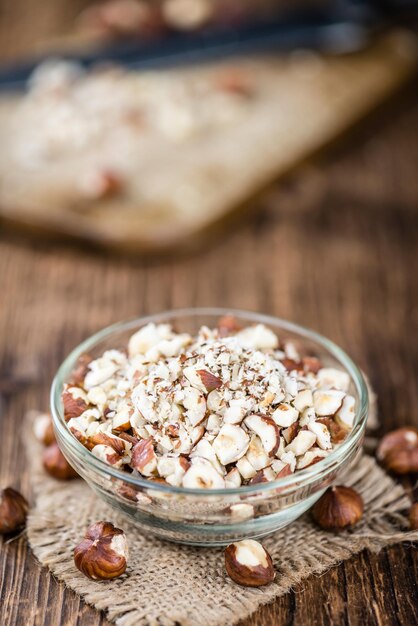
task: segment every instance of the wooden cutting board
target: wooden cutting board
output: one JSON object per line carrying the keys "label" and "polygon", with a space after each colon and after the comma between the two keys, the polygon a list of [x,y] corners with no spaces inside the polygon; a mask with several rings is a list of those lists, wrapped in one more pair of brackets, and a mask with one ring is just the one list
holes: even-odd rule
{"label": "wooden cutting board", "polygon": [[[39,232],[72,237],[103,246],[131,252],[156,252],[194,247],[203,235],[222,226],[227,217],[239,217],[242,208],[272,181],[279,178],[352,126],[397,89],[415,72],[417,57],[415,41],[410,34],[398,31],[380,37],[364,51],[346,56],[322,57],[315,54],[298,52],[285,56],[268,56],[237,59],[197,66],[142,74],[125,72],[112,77],[115,92],[126,93],[127,105],[144,101],[148,117],[144,125],[142,115],[133,115],[133,126],[121,130],[111,107],[90,111],[86,95],[67,119],[60,108],[47,115],[35,104],[27,121],[27,106],[21,94],[2,97],[0,104],[0,217],[7,222]],[[85,192],[85,181],[104,169],[121,173],[123,188],[102,198]],[[44,126],[51,135],[56,125],[61,144],[45,147],[42,134]],[[98,134],[86,139],[85,126],[80,132],[78,114],[82,121],[99,125]],[[69,89],[68,101],[80,102],[77,81]],[[226,81],[227,95],[212,94],[212,87]],[[74,124],[82,139],[67,138]],[[148,91],[155,94],[150,104],[144,96]],[[244,83],[248,78],[250,85],[248,94]],[[194,99],[190,104],[187,99],[191,92]],[[108,104],[108,90],[103,99]]]}

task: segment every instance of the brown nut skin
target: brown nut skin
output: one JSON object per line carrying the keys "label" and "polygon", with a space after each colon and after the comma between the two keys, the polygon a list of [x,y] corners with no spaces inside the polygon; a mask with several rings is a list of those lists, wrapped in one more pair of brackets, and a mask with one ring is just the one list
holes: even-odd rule
{"label": "brown nut skin", "polygon": [[386,434],[381,440],[376,453],[377,458],[386,469],[400,475],[418,472],[418,429],[413,427],[404,427]]}
{"label": "brown nut skin", "polygon": [[319,500],[315,504],[312,509],[312,516],[316,523],[323,529],[329,531],[339,531],[355,525],[362,517],[364,506],[361,496],[352,488],[341,486],[329,487]]}
{"label": "brown nut skin", "polygon": [[412,505],[409,514],[409,521],[411,530],[418,530],[418,502],[416,502],[416,503]]}
{"label": "brown nut skin", "polygon": [[53,477],[59,480],[70,480],[78,477],[78,474],[68,462],[62,453],[57,443],[53,443],[44,450],[42,459],[45,470]]}
{"label": "brown nut skin", "polygon": [[69,390],[64,389],[61,396],[62,401],[64,410],[64,417],[66,421],[68,421],[73,418],[79,417],[88,407],[85,401],[81,398],[75,398]]}
{"label": "brown nut skin", "polygon": [[[232,580],[241,586],[256,587],[263,586],[273,581],[275,577],[275,572],[272,561],[270,556],[260,543],[254,540],[244,540],[229,545],[225,550],[225,566],[227,573]],[[250,564],[245,564],[245,559],[242,558],[243,548],[250,551],[258,562],[258,565]]]}
{"label": "brown nut skin", "polygon": [[99,521],[89,527],[83,540],[74,548],[74,561],[77,568],[85,575],[89,578],[95,580],[109,580],[120,576],[125,572],[127,565],[127,550],[126,539],[123,531],[115,527],[111,522],[103,521]]}
{"label": "brown nut skin", "polygon": [[198,374],[207,392],[220,388],[223,384],[223,381],[205,369],[200,369],[202,370],[197,370],[197,374]]}
{"label": "brown nut skin", "polygon": [[78,359],[75,369],[72,371],[70,379],[69,384],[74,386],[78,386],[82,384],[86,375],[88,371],[90,362],[92,361],[92,357],[87,354],[82,354]]}
{"label": "brown nut skin", "polygon": [[9,534],[21,530],[25,525],[29,506],[27,500],[17,491],[10,487],[0,490],[0,534]]}
{"label": "brown nut skin", "polygon": [[394,449],[385,456],[384,467],[389,471],[399,475],[403,475],[415,473],[418,473],[418,448],[409,450]]}

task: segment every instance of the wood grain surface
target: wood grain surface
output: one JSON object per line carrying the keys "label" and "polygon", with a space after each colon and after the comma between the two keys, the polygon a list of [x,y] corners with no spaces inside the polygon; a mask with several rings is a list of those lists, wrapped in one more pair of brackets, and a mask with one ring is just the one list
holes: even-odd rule
{"label": "wood grain surface", "polygon": [[[338,342],[365,369],[378,393],[382,433],[398,425],[418,424],[417,265],[418,223],[418,92],[416,84],[331,153],[266,192],[251,218],[192,256],[176,255],[161,260],[145,261],[100,254],[85,249],[27,239],[1,227],[0,231],[0,485],[10,484],[29,494],[29,478],[22,443],[22,420],[26,409],[47,407],[50,382],[59,363],[72,347],[100,327],[121,319],[174,307],[205,305],[239,307],[274,314],[314,328]],[[412,545],[399,545],[375,555],[365,552],[318,577],[313,576],[289,594],[263,608],[245,622],[245,626],[397,625],[410,626],[418,623],[417,552]],[[108,623],[104,617],[92,609],[37,564],[23,536],[7,543],[0,539],[0,626],[95,626]],[[5,56],[29,48],[35,33],[45,35],[64,26],[81,4],[52,0],[37,3],[32,18],[25,13],[30,0],[2,0],[0,39]]]}

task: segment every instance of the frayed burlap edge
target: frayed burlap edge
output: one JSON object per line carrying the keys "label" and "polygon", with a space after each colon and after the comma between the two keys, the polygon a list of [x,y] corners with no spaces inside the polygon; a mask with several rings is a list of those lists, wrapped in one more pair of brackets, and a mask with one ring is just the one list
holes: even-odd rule
{"label": "frayed burlap edge", "polygon": [[[108,618],[120,626],[196,626],[230,625],[248,616],[260,606],[287,592],[310,575],[322,573],[334,565],[365,549],[377,552],[383,547],[400,542],[418,540],[418,531],[409,532],[405,511],[411,506],[404,489],[387,476],[371,457],[363,456],[344,479],[344,484],[354,486],[362,495],[365,502],[365,515],[356,529],[336,535],[320,531],[311,521],[309,515],[304,516],[285,529],[263,539],[263,543],[269,551],[277,568],[276,581],[265,588],[251,589],[237,586],[225,575],[222,549],[197,548],[175,545],[145,535],[104,503],[80,480],[65,483],[57,482],[45,475],[40,462],[41,450],[34,438],[27,442],[35,501],[27,526],[29,541],[35,555],[56,577],[80,595],[89,604],[106,613]],[[130,548],[129,568],[124,576],[111,582],[94,582],[87,579],[75,568],[72,557],[73,546],[80,540],[89,524],[100,519],[108,519],[125,530]]]}

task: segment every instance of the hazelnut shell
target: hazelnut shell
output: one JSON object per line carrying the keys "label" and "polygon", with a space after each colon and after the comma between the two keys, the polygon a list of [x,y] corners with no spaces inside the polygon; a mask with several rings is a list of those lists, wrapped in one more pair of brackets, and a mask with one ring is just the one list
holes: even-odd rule
{"label": "hazelnut shell", "polygon": [[316,523],[324,530],[339,531],[355,525],[362,517],[364,506],[361,496],[352,488],[341,486],[329,487],[319,500],[315,504],[312,509],[312,516]]}

